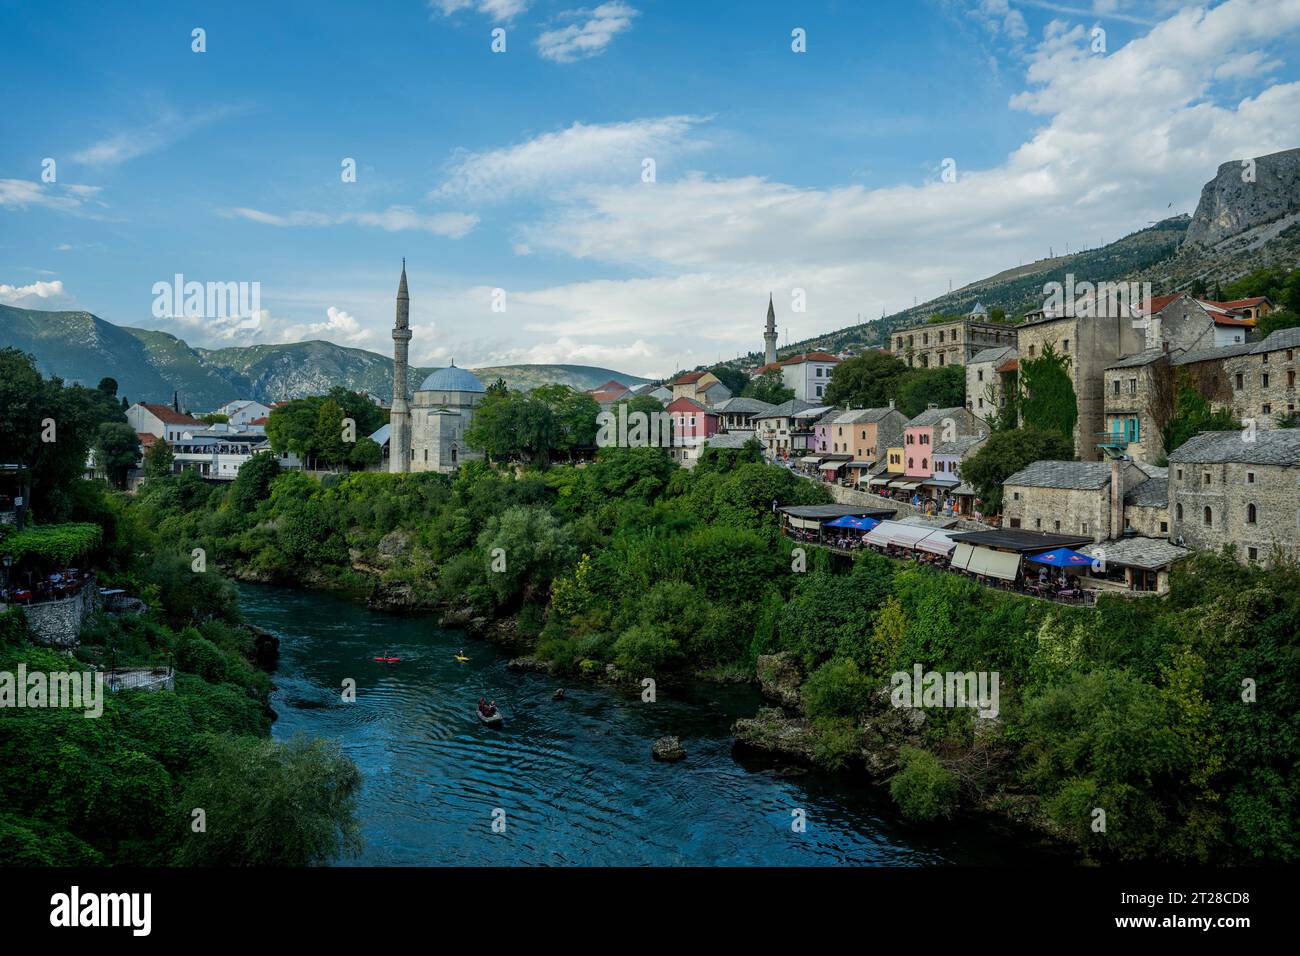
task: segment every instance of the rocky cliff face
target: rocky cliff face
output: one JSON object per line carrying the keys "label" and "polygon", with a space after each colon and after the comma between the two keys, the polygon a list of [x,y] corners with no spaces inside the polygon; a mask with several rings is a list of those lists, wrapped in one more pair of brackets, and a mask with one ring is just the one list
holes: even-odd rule
{"label": "rocky cliff face", "polygon": [[1205,185],[1185,239],[1188,245],[1211,246],[1253,227],[1300,213],[1300,147],[1258,158],[1254,161],[1253,182],[1241,160],[1224,163],[1219,167],[1216,177]]}

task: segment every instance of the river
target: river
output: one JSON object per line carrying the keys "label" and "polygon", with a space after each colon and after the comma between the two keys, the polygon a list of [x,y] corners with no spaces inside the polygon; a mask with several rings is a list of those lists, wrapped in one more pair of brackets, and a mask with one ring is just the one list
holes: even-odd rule
{"label": "river", "polygon": [[[701,685],[685,690],[661,688],[655,703],[597,685],[505,669],[506,654],[498,647],[437,626],[435,619],[384,614],[330,594],[259,585],[239,587],[246,618],[281,637],[272,705],[278,715],[273,736],[336,737],[365,777],[358,805],[365,850],[352,862],[369,865],[917,865],[1016,862],[1021,855],[981,827],[965,824],[922,830],[902,824],[885,794],[849,777],[803,771],[765,760],[733,757],[729,728],[736,717],[752,715],[761,701],[751,688]],[[689,756],[674,765],[651,760],[650,744],[664,733],[678,735]],[[482,727],[473,712],[480,695],[502,702],[506,723],[500,730]],[[356,681],[356,702],[344,703],[341,690],[347,677]],[[793,832],[794,811],[802,811],[806,831]],[[504,832],[493,832],[493,817],[504,810]],[[375,656],[400,656],[397,664],[376,663]],[[562,685],[567,695],[554,701],[551,694]]]}

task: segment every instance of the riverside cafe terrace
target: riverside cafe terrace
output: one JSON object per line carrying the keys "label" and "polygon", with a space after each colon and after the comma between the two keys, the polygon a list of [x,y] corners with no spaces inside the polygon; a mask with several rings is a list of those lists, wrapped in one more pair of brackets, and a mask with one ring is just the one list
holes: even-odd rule
{"label": "riverside cafe terrace", "polygon": [[782,517],[782,530],[787,536],[801,540],[825,542],[828,530],[833,533],[839,529],[826,527],[826,523],[848,518],[864,519],[870,525],[895,516],[896,510],[837,504],[820,505],[783,506],[777,509]]}

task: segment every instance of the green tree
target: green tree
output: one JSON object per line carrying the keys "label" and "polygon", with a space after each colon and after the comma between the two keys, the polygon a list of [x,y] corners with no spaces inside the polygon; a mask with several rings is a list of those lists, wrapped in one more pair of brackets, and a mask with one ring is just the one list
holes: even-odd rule
{"label": "green tree", "polygon": [[749,382],[749,377],[743,370],[729,365],[720,364],[709,370],[734,396],[740,396]]}
{"label": "green tree", "polygon": [[1002,488],[1006,479],[1034,461],[1045,460],[1073,460],[1073,442],[1056,431],[1027,426],[1023,428],[993,433],[981,448],[962,463],[962,477],[975,489],[982,504],[981,510],[986,514],[996,514],[1002,511]]}
{"label": "green tree", "polygon": [[360,826],[356,818],[356,798],[363,781],[359,770],[335,742],[294,737],[284,743],[244,738],[210,737],[203,766],[185,787],[181,807],[202,807],[206,814],[206,830],[193,832],[188,813],[178,822],[184,833],[177,861],[182,866],[264,866],[301,867],[331,863],[340,856],[357,854],[361,848]]}
{"label": "green tree", "polygon": [[252,455],[241,467],[231,486],[229,497],[231,508],[238,514],[251,516],[259,503],[269,498],[271,486],[281,472],[279,462],[275,455],[267,452]]}
{"label": "green tree", "polygon": [[1021,415],[1026,426],[1058,432],[1073,441],[1073,431],[1078,418],[1077,400],[1069,372],[1071,361],[1069,356],[1057,352],[1052,344],[1047,344],[1040,357],[1029,359],[1022,356],[1019,362],[1019,374],[1021,393]]}
{"label": "green tree", "polygon": [[1162,435],[1167,456],[1191,438],[1204,431],[1240,430],[1242,426],[1234,417],[1231,408],[1224,408],[1212,412],[1209,402],[1192,388],[1185,386],[1179,389],[1174,416],[1165,424]]}
{"label": "green tree", "polygon": [[311,440],[316,457],[326,464],[333,466],[346,462],[351,449],[343,438],[344,414],[342,407],[332,399],[326,399],[318,408]]}
{"label": "green tree", "polygon": [[134,429],[126,422],[102,422],[98,428],[95,445],[96,463],[113,486],[119,489],[125,487],[127,473],[135,466],[139,451],[139,439]]}
{"label": "green tree", "polygon": [[889,397],[894,398],[897,408],[908,418],[915,417],[932,403],[941,408],[963,407],[965,400],[965,371],[963,366],[953,365],[926,369],[910,369],[894,381],[894,393]]}
{"label": "green tree", "polygon": [[874,408],[886,406],[891,398],[895,398],[899,381],[908,371],[908,365],[889,353],[874,349],[841,363],[836,368],[825,397],[826,404],[843,407]]}
{"label": "green tree", "polygon": [[156,479],[172,474],[174,455],[168,442],[158,439],[147,448],[144,457],[144,467],[147,478]]}
{"label": "green tree", "polygon": [[782,374],[779,370],[771,369],[751,379],[741,392],[744,397],[748,397],[774,404],[781,404],[795,397],[794,391],[784,385]]}

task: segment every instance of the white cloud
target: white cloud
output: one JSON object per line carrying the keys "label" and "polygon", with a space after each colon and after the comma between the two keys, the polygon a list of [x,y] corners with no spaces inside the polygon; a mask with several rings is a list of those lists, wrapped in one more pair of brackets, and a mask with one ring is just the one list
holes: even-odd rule
{"label": "white cloud", "polygon": [[1009,0],[979,0],[971,11],[971,15],[981,22],[988,31],[993,34],[1002,33],[1013,40],[1024,39],[1028,34],[1028,26],[1022,13],[1010,5]]}
{"label": "white cloud", "polygon": [[677,115],[615,123],[591,124],[576,122],[564,130],[545,133],[517,145],[480,152],[460,151],[446,166],[446,180],[430,194],[430,199],[465,196],[486,200],[507,198],[522,192],[568,187],[587,182],[641,182],[643,161],[650,157],[658,165],[673,157],[708,146],[700,141],[688,142],[687,135],[707,118],[688,115]]}
{"label": "white cloud", "polygon": [[[76,214],[85,212],[86,201],[92,199],[101,188],[74,184],[65,185],[40,183],[35,181],[15,179],[0,179],[0,208],[10,208],[25,209],[29,207],[41,207]],[[95,201],[94,205],[103,206],[103,202]]]}
{"label": "white cloud", "polygon": [[446,16],[450,16],[462,10],[471,10],[488,16],[497,21],[509,21],[528,9],[529,0],[428,0],[431,9]]}
{"label": "white cloud", "polygon": [[66,292],[62,279],[48,282],[39,281],[23,286],[0,284],[0,303],[21,308],[49,309],[62,305],[71,305],[75,299]]}
{"label": "white cloud", "polygon": [[541,34],[536,42],[540,55],[544,58],[561,64],[600,55],[618,34],[630,29],[633,19],[640,14],[638,10],[619,0],[614,0],[593,8],[569,11],[560,17],[583,20]]}
{"label": "white cloud", "polygon": [[472,231],[479,221],[477,215],[455,212],[424,214],[406,206],[392,206],[382,212],[360,212],[326,213],[311,211],[296,211],[285,214],[277,214],[242,206],[224,214],[228,216],[248,219],[259,223],[280,227],[317,227],[344,224],[356,224],[376,227],[390,232],[403,231],[423,231],[450,238],[460,238]]}
{"label": "white cloud", "polygon": [[75,162],[90,165],[116,165],[165,148],[197,130],[242,111],[236,107],[220,107],[212,110],[184,113],[169,109],[162,110],[153,120],[141,126],[116,132],[72,154],[71,159]]}

